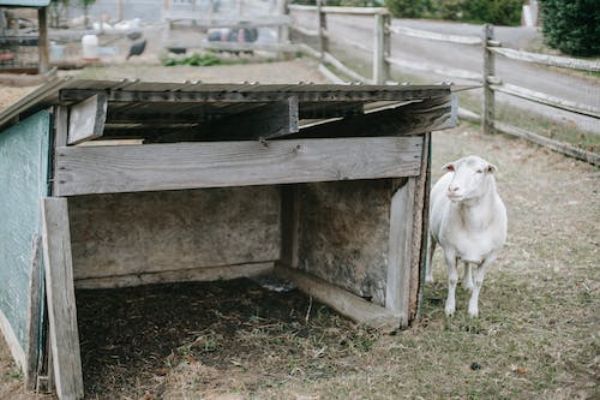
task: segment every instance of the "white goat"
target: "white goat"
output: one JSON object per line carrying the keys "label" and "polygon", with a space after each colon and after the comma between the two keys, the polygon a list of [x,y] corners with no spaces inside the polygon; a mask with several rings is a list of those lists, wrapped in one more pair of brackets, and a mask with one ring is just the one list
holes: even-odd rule
{"label": "white goat", "polygon": [[[468,309],[469,316],[478,317],[478,298],[487,267],[495,260],[498,252],[505,243],[507,230],[507,216],[504,204],[497,192],[494,174],[496,167],[477,156],[469,156],[444,165],[443,170],[448,171],[434,186],[431,192],[430,217],[430,228],[431,244],[426,282],[433,282],[431,261],[437,242],[442,247],[448,270],[448,295],[445,305],[446,316],[455,313],[455,291],[458,278],[457,265],[459,261],[463,261],[465,268],[463,278],[463,286],[472,291]],[[476,265],[475,272],[471,271],[471,263]]]}

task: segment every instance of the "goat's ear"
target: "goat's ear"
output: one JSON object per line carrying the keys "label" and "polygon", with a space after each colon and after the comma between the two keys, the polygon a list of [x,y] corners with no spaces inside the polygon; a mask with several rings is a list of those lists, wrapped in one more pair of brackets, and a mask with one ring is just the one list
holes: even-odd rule
{"label": "goat's ear", "polygon": [[455,164],[452,162],[446,164],[442,167],[442,171],[449,171],[454,172],[455,170]]}
{"label": "goat's ear", "polygon": [[486,173],[488,173],[492,174],[496,172],[497,171],[497,167],[494,165],[490,163],[489,162],[486,168]]}

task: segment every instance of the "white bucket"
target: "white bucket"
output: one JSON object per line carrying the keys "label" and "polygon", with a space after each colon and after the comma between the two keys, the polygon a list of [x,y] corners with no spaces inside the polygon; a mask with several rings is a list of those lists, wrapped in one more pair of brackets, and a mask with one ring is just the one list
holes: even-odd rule
{"label": "white bucket", "polygon": [[82,54],[84,60],[91,61],[98,60],[98,39],[96,35],[84,35],[82,38]]}

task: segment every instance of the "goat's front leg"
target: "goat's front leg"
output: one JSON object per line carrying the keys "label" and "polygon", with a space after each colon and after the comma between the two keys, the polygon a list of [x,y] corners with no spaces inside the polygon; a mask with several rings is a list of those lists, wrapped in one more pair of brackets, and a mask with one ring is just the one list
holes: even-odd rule
{"label": "goat's front leg", "polygon": [[468,308],[468,312],[471,317],[478,317],[479,310],[478,309],[478,304],[479,294],[482,286],[486,271],[487,267],[495,260],[495,256],[490,256],[483,261],[474,271],[474,283],[471,296],[469,302]]}
{"label": "goat's front leg", "polygon": [[466,262],[464,262],[464,270],[462,283],[463,287],[471,291],[473,290],[473,283],[472,268],[470,263]]}
{"label": "goat's front leg", "polygon": [[445,306],[445,312],[447,316],[453,315],[455,311],[455,297],[456,287],[458,279],[457,264],[457,257],[453,251],[444,251],[445,260],[448,268],[448,295]]}

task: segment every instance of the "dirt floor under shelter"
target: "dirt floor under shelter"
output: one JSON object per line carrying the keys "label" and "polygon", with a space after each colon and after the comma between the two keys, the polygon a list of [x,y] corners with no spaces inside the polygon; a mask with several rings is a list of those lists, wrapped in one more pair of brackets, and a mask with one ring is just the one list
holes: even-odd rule
{"label": "dirt floor under shelter", "polygon": [[[457,315],[449,319],[444,316],[445,270],[439,249],[435,259],[435,284],[426,288],[421,319],[406,331],[388,336],[357,326],[296,291],[284,293],[268,292],[249,280],[212,283],[194,283],[114,290],[77,292],[82,357],[87,397],[95,399],[394,399],[533,399],[600,399],[600,187],[600,170],[525,142],[501,136],[482,136],[475,125],[463,124],[458,128],[433,134],[433,177],[439,177],[441,164],[472,153],[480,155],[496,165],[499,190],[507,205],[509,217],[509,237],[507,246],[486,277],[480,303],[480,319],[472,320],[466,316],[467,293],[459,286],[457,293]],[[24,399],[47,398],[22,392],[22,377],[11,360],[5,343],[0,339],[0,399]],[[228,81],[269,80],[257,78],[232,79]]]}

